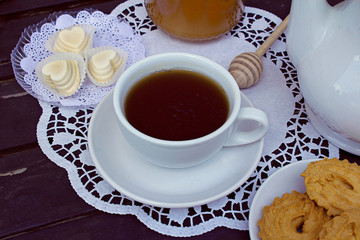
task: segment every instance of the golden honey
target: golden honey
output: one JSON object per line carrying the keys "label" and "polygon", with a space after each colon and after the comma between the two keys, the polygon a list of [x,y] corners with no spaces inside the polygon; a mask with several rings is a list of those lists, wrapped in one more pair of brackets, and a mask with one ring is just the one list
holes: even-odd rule
{"label": "golden honey", "polygon": [[160,29],[169,34],[182,39],[193,40],[205,40],[217,37],[227,32],[237,24],[243,14],[244,4],[244,0],[145,0],[146,9],[151,19]]}

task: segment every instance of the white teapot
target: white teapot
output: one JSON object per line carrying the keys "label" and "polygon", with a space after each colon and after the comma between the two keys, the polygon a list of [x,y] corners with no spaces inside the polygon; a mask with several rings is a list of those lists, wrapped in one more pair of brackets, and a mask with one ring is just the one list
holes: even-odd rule
{"label": "white teapot", "polygon": [[311,122],[318,132],[335,145],[353,154],[360,155],[360,0],[346,0],[332,7],[324,0],[292,0],[287,36],[287,49],[290,59],[297,68],[300,88],[306,104],[306,110]]}

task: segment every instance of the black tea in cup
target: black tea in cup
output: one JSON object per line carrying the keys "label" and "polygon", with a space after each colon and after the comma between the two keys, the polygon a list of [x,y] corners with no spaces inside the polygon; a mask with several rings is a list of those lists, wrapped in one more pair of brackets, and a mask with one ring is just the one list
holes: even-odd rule
{"label": "black tea in cup", "polygon": [[134,128],[147,135],[159,139],[177,141],[188,140],[198,138],[207,135],[216,130],[224,124],[229,114],[229,101],[225,92],[220,85],[210,78],[202,74],[188,70],[175,69],[156,72],[149,75],[138,81],[128,92],[125,98],[124,109],[127,120]]}

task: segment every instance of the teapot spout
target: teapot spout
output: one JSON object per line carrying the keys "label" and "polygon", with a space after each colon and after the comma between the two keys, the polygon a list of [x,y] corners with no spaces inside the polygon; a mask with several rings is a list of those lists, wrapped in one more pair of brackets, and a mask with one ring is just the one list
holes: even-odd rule
{"label": "teapot spout", "polygon": [[309,52],[315,48],[322,39],[326,32],[330,16],[333,8],[328,4],[327,0],[293,0],[291,6],[290,15],[287,33],[287,50],[291,59],[291,60],[296,67]]}

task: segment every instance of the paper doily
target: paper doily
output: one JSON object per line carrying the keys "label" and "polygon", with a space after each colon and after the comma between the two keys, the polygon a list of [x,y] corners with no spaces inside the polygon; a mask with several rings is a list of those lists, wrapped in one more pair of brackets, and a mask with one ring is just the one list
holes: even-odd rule
{"label": "paper doily", "polygon": [[[76,192],[89,204],[102,211],[118,214],[133,214],[148,227],[163,234],[174,236],[192,236],[201,234],[221,226],[242,230],[248,230],[249,208],[257,189],[265,179],[279,168],[292,162],[312,158],[339,157],[339,149],[331,145],[317,133],[307,119],[304,104],[297,81],[296,70],[290,62],[286,52],[285,39],[285,33],[280,38],[266,54],[264,58],[264,71],[262,77],[257,85],[249,89],[243,90],[255,106],[265,111],[269,116],[270,128],[265,138],[265,146],[263,155],[254,173],[241,187],[229,195],[211,203],[190,208],[174,209],[154,207],[140,203],[128,198],[112,188],[108,183],[103,180],[96,170],[90,156],[87,144],[87,129],[94,108],[84,108],[56,107],[45,102],[39,101],[43,111],[37,127],[37,133],[39,144],[46,155],[54,162],[67,170],[70,181]],[[159,31],[149,18],[144,7],[142,0],[131,0],[119,5],[111,14],[125,20],[137,33],[143,37],[147,55],[151,55],[159,52],[176,50],[196,53],[210,58],[227,68],[232,58],[243,51],[254,51],[282,20],[270,13],[256,8],[246,7],[243,20],[230,32],[225,36],[208,42],[196,43],[186,42],[175,39]],[[162,42],[161,47],[157,47],[160,40]]]}
{"label": "paper doily", "polygon": [[69,97],[60,97],[51,93],[36,76],[35,71],[36,66],[41,60],[53,54],[45,49],[45,44],[48,38],[58,31],[67,27],[77,24],[89,24],[95,27],[93,47],[108,46],[112,46],[122,48],[128,54],[127,67],[145,57],[145,51],[141,36],[135,32],[128,24],[111,15],[107,15],[99,11],[93,10],[86,10],[78,12],[55,12],[39,23],[25,29],[17,45],[11,55],[11,59],[15,77],[20,85],[30,94],[40,100],[48,102],[55,105],[72,106],[82,106],[95,105],[115,86],[101,87],[96,86],[86,77],[84,82],[77,93]]}

